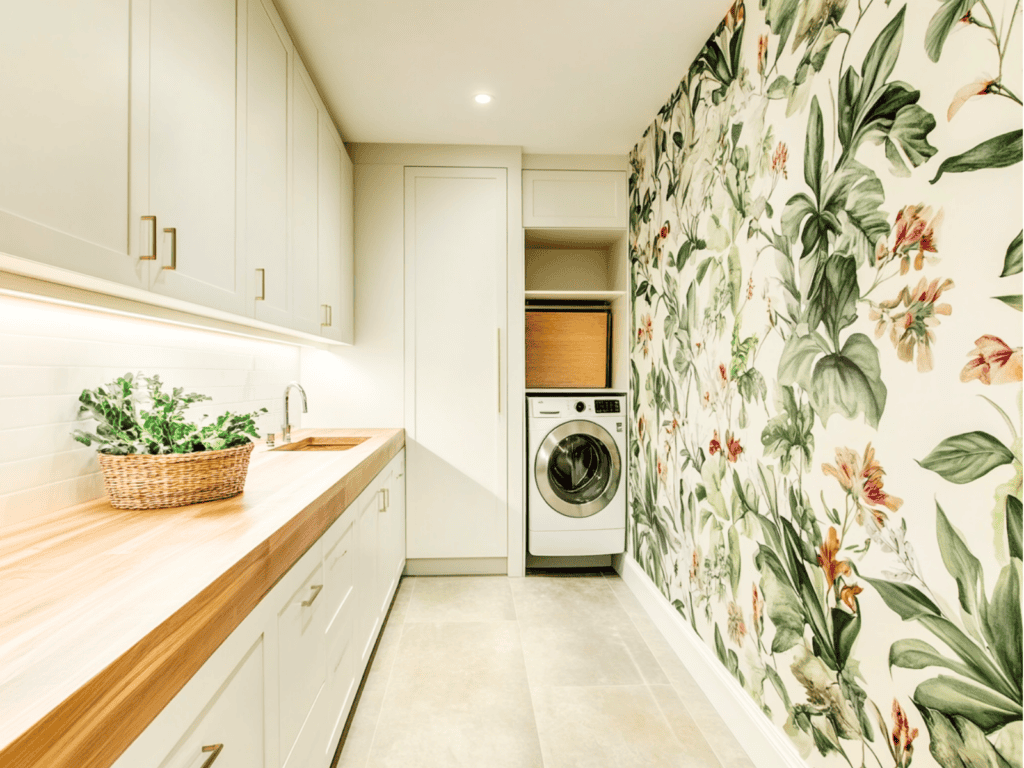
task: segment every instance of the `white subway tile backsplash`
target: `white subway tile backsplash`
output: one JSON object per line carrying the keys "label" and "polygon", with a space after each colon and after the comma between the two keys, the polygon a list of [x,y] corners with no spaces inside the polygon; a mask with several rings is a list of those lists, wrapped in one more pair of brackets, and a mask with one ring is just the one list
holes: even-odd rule
{"label": "white subway tile backsplash", "polygon": [[[78,427],[92,429],[92,422],[78,422],[78,397],[82,389],[96,387],[130,371],[161,376],[166,388],[178,387],[212,396],[212,401],[195,404],[192,416],[218,415],[226,410],[247,412],[266,407],[269,412],[257,419],[260,432],[278,430],[282,421],[282,395],[285,384],[299,378],[300,354],[298,347],[20,299],[0,296],[0,527],[101,496],[103,491],[94,450],[74,442],[69,433]],[[300,407],[293,401],[292,421],[297,423]]]}

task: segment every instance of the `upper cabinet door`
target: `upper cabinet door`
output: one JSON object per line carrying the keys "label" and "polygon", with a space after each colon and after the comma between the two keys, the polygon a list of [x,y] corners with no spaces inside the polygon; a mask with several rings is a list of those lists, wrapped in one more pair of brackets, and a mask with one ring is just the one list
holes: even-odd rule
{"label": "upper cabinet door", "polygon": [[292,53],[290,40],[272,4],[263,0],[247,0],[246,135],[246,242],[247,260],[254,286],[255,318],[266,322],[289,327],[293,326],[292,301],[288,265],[289,65]]}
{"label": "upper cabinet door", "polygon": [[154,233],[157,247],[150,280],[150,290],[235,314],[247,314],[243,265],[236,251],[236,155],[237,137],[236,76],[237,61],[236,0],[139,0],[134,3],[132,133],[133,139],[131,232],[137,240],[133,253],[149,254]]}
{"label": "upper cabinet door", "polygon": [[70,3],[60,0],[5,3],[0,31],[0,98],[4,114],[0,130],[0,252],[137,287],[143,286],[146,268],[129,255],[127,217],[128,210],[130,11],[129,0],[86,0]]}
{"label": "upper cabinet door", "polygon": [[323,317],[320,311],[318,287],[318,221],[319,217],[318,196],[320,112],[318,95],[299,59],[297,55],[293,59],[293,70],[291,114],[292,115],[290,220],[291,224],[289,275],[293,319],[292,328],[319,335]]}
{"label": "upper cabinet door", "polygon": [[628,223],[627,183],[625,171],[577,171],[523,170],[523,227],[528,228],[626,228]]}
{"label": "upper cabinet door", "polygon": [[319,287],[321,310],[324,315],[321,332],[324,337],[351,344],[354,336],[353,268],[354,242],[353,211],[353,166],[330,118],[324,113],[321,118],[320,147],[320,252]]}

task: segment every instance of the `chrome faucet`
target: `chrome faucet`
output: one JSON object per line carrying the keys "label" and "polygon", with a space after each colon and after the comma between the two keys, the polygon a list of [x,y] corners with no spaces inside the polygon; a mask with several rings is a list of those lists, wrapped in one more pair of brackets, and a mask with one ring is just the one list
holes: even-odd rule
{"label": "chrome faucet", "polygon": [[297,388],[302,398],[302,412],[307,414],[307,400],[305,391],[298,382],[293,381],[286,385],[284,393],[284,422],[282,426],[282,443],[288,443],[291,439],[291,426],[289,420],[289,398],[291,387]]}

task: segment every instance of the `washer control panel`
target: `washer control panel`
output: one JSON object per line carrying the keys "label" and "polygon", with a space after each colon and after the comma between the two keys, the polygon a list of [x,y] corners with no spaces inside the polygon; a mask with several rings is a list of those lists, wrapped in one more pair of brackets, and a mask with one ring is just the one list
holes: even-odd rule
{"label": "washer control panel", "polygon": [[625,395],[597,397],[583,393],[573,395],[558,395],[528,396],[529,416],[534,419],[552,419],[570,417],[585,417],[590,416],[613,417],[623,413],[625,406]]}
{"label": "washer control panel", "polygon": [[597,414],[617,414],[621,412],[621,402],[617,399],[610,399],[606,400],[600,399],[595,399],[594,404],[594,409]]}

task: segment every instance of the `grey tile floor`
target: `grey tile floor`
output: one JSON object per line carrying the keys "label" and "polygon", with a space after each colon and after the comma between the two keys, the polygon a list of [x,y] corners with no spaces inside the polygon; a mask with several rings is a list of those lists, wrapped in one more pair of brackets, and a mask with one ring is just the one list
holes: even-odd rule
{"label": "grey tile floor", "polygon": [[341,752],[338,768],[714,768],[752,768],[752,762],[625,585],[613,574],[533,575],[518,579],[499,577],[406,577],[401,583]]}

